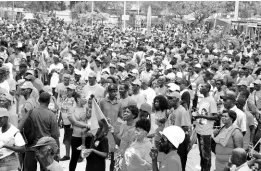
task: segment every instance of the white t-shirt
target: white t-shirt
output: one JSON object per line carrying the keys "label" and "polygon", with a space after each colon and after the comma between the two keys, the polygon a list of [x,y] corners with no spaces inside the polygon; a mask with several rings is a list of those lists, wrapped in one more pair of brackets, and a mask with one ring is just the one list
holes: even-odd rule
{"label": "white t-shirt", "polygon": [[48,170],[51,171],[63,171],[63,169],[61,165],[57,162],[54,160],[52,164],[47,167]]}
{"label": "white t-shirt", "polygon": [[87,99],[93,94],[98,101],[100,101],[103,97],[104,99],[105,88],[101,86],[102,85],[96,83],[95,85],[91,86],[88,84],[83,87],[83,91],[84,97],[88,98]]}
{"label": "white t-shirt", "polygon": [[150,106],[152,106],[154,98],[156,97],[156,93],[153,89],[149,87],[149,88],[145,90],[141,90],[141,94],[144,94],[147,102]]}
{"label": "white t-shirt", "polygon": [[9,94],[10,90],[9,84],[6,80],[1,83],[0,84],[0,88],[5,89]]}
{"label": "white t-shirt", "polygon": [[54,88],[55,87],[56,87],[59,81],[59,73],[63,68],[63,64],[59,63],[57,65],[55,64],[51,64],[49,69],[48,70],[49,74],[53,69],[57,70],[57,72],[53,72],[50,82],[50,86]]}
{"label": "white t-shirt", "polygon": [[[25,144],[25,142],[21,134],[17,128],[11,124],[10,128],[6,131],[7,132],[2,133],[2,128],[0,128],[0,141],[6,142],[7,144],[17,146],[24,146]],[[0,151],[0,159],[1,159],[14,153],[15,152],[6,148],[1,148]]]}

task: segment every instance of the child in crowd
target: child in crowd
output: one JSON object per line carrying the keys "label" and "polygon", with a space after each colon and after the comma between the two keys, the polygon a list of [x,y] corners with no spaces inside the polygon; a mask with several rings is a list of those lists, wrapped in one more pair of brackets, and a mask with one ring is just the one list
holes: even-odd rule
{"label": "child in crowd", "polygon": [[106,169],[106,158],[109,152],[109,146],[108,139],[104,133],[104,130],[103,130],[105,126],[103,121],[100,120],[98,123],[100,128],[98,130],[96,134],[93,138],[92,140],[90,149],[88,149],[82,150],[81,156],[84,158],[88,159],[87,160],[88,166],[87,164],[86,170],[105,171]]}

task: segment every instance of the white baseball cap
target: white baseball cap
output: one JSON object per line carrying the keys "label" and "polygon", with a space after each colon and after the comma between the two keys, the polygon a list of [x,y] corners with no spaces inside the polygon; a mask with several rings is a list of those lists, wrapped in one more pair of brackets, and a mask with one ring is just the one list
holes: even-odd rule
{"label": "white baseball cap", "polygon": [[176,148],[178,148],[180,144],[184,141],[185,137],[185,132],[178,126],[170,126],[166,128],[161,132],[160,133],[160,134],[165,136]]}

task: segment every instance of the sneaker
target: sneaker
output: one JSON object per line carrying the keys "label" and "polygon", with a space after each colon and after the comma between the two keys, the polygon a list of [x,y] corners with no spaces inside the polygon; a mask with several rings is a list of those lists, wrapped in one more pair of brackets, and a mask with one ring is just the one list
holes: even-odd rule
{"label": "sneaker", "polygon": [[86,148],[84,147],[86,146],[82,145],[78,147],[77,150],[81,150],[80,151]]}
{"label": "sneaker", "polygon": [[70,160],[70,157],[68,156],[64,156],[64,157],[59,160],[62,161]]}

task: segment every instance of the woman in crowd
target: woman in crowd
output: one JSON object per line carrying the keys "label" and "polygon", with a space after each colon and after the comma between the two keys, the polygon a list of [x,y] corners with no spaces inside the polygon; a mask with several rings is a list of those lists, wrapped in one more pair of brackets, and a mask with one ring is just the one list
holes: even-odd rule
{"label": "woman in crowd", "polygon": [[154,114],[152,115],[151,116],[151,122],[155,122],[156,124],[155,138],[154,139],[156,147],[157,147],[159,143],[160,137],[159,131],[163,131],[163,130],[165,127],[165,122],[166,122],[168,117],[167,114],[168,106],[168,102],[166,98],[162,95],[159,95],[155,97],[153,103]]}
{"label": "woman in crowd", "polygon": [[122,170],[125,171],[148,171],[152,169],[151,160],[149,153],[152,148],[152,144],[151,143],[147,138],[147,134],[149,133],[151,125],[150,120],[146,119],[141,119],[136,122],[135,127],[135,140],[125,152],[124,155]]}
{"label": "woman in crowd", "polygon": [[[77,161],[82,161],[81,157],[80,159],[81,150],[77,150],[78,147],[82,145],[82,131],[84,128],[88,128],[87,129],[91,126],[85,121],[87,120],[92,116],[87,116],[86,109],[86,105],[85,107],[86,101],[79,93],[75,93],[73,97],[76,103],[76,107],[70,108],[68,114],[68,119],[72,125],[73,127],[73,131],[71,141],[71,152],[72,150],[71,157],[69,167],[69,171],[75,171],[77,165]],[[86,147],[89,147],[90,144],[85,144]],[[85,142],[90,143],[89,139]],[[89,138],[90,140],[90,137],[87,137],[87,139]]]}
{"label": "woman in crowd", "polygon": [[65,156],[61,159],[61,161],[70,160],[70,151],[71,139],[73,131],[73,130],[71,127],[71,123],[69,119],[68,120],[69,109],[71,109],[75,107],[75,101],[73,95],[74,97],[75,91],[75,85],[71,84],[67,87],[67,96],[61,102],[61,111],[60,117],[58,122],[60,123],[62,121],[64,129],[64,137],[63,142],[65,145],[66,152]]}
{"label": "woman in crowd", "polygon": [[215,137],[213,138],[216,143],[215,151],[216,155],[216,171],[223,171],[225,167],[228,162],[234,148],[243,148],[243,135],[239,128],[233,124],[237,118],[237,114],[233,111],[231,110],[227,110],[229,111],[223,111],[222,118],[222,122],[224,125],[220,130],[216,130],[214,131],[214,135]]}

